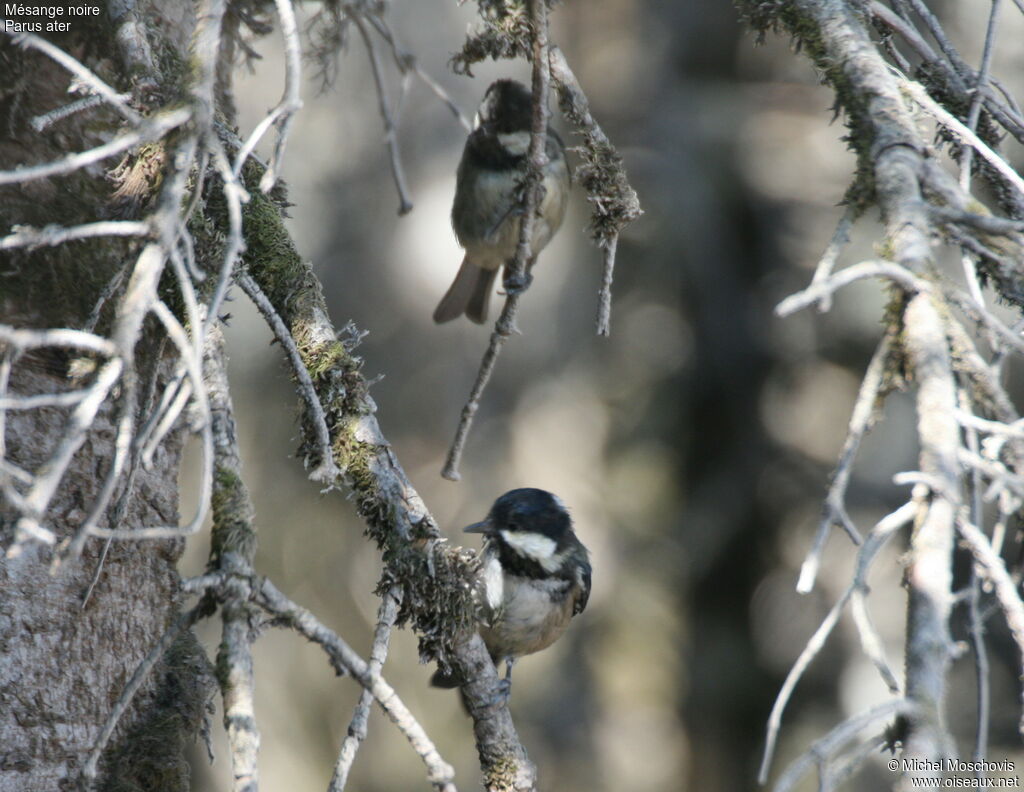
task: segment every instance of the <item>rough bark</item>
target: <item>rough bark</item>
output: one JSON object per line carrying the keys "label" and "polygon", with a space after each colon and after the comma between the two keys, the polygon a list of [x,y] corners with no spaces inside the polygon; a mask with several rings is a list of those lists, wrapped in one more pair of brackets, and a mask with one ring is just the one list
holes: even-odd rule
{"label": "rough bark", "polygon": [[[112,543],[90,538],[79,562],[51,570],[52,549],[32,544],[17,558],[0,559],[0,791],[71,789],[115,701],[137,665],[177,615],[180,591],[176,566],[183,540]],[[101,763],[101,789],[187,790],[189,770],[183,759],[183,744],[197,733],[205,699],[206,663],[190,633],[177,639],[120,721]],[[111,3],[98,18],[75,18],[71,31],[51,40],[78,57],[120,91],[135,91],[134,96],[172,95],[185,64],[193,23],[190,3]],[[123,266],[130,242],[96,240],[1,255],[0,322],[29,327],[82,327],[111,277]],[[40,54],[14,45],[6,36],[0,43],[0,69],[5,75],[0,93],[0,171],[27,163],[40,163],[97,145],[117,130],[117,116],[102,108],[63,119],[39,134],[28,124],[31,118],[68,104],[69,74]],[[102,174],[118,163],[113,159],[75,174],[0,188],[0,225],[86,222],[133,211],[114,196],[116,188]],[[112,456],[118,399],[107,401],[74,458],[46,515],[46,527],[56,532],[58,545],[79,526],[102,484]],[[138,471],[134,492],[118,527],[177,523],[181,438],[172,436],[162,445],[149,469]],[[5,458],[27,470],[37,470],[64,432],[68,409],[9,410],[4,427]],[[11,372],[10,395],[60,391],[67,388],[68,358],[45,352],[16,359]],[[139,88],[144,64],[131,63],[127,54],[140,52],[139,37],[147,41],[162,81]],[[137,370],[147,376],[158,369],[159,345],[143,340],[136,351]],[[14,523],[14,506],[0,499],[0,535],[7,546]],[[145,179],[132,200],[146,201],[149,184]]]}

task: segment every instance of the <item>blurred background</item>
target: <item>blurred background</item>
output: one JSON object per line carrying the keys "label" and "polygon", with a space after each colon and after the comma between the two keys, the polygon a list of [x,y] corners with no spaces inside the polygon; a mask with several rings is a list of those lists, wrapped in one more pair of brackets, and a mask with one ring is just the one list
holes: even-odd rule
{"label": "blurred background", "polygon": [[[463,320],[436,327],[429,317],[462,260],[448,218],[464,132],[448,109],[416,80],[405,97],[398,136],[415,210],[400,218],[368,61],[357,36],[341,57],[336,82],[324,92],[307,63],[303,110],[295,121],[285,161],[293,236],[322,279],[336,327],[352,322],[367,334],[360,348],[382,429],[418,490],[453,542],[477,545],[460,527],[482,518],[495,496],[517,486],[554,490],[568,504],[594,560],[594,591],[588,608],[559,644],[518,664],[511,710],[546,790],[753,790],[768,712],[785,674],[851,576],[853,553],[845,535],[831,537],[815,592],[796,595],[797,571],[812,538],[862,373],[878,340],[885,294],[872,283],[842,292],[828,315],[807,311],[781,321],[771,313],[778,300],[806,285],[837,221],[854,162],[810,62],[777,36],[758,48],[729,3],[594,0],[560,5],[552,15],[552,39],[564,50],[606,132],[618,147],[646,213],[620,240],[610,339],[593,334],[602,256],[588,241],[586,197],[576,189],[563,230],[543,255],[518,317],[521,330],[506,346],[466,447],[459,484],[438,475],[490,332]],[[247,480],[256,502],[261,537],[257,568],[366,655],[375,618],[379,558],[343,495],[321,495],[295,460],[297,400],[270,333],[237,291],[227,340]],[[325,790],[359,690],[333,675],[320,651],[288,632],[268,631],[256,645],[262,779],[266,790]],[[838,722],[889,695],[845,618],[799,686],[786,713],[773,775]],[[471,118],[487,84],[499,75],[529,79],[525,62],[481,63],[474,79],[453,75],[446,66],[475,17],[475,7],[446,0],[394,0],[389,17],[400,41]],[[384,673],[456,767],[460,789],[475,789],[479,776],[471,730],[454,693],[428,688],[431,668],[418,665],[415,635],[398,632]],[[910,398],[896,394],[863,449],[850,492],[851,515],[864,528],[903,502],[891,474],[915,467],[914,416]],[[428,789],[421,763],[399,734],[376,710],[349,784],[356,791]],[[873,567],[871,605],[890,663],[900,670],[904,607],[897,541]],[[264,58],[236,81],[243,137],[280,96],[284,69],[278,32],[256,43]],[[992,758],[1014,758],[1020,764],[1013,651],[995,631]],[[969,62],[977,63],[987,2],[939,3],[949,31]],[[974,725],[972,665],[968,654],[955,668],[952,719],[966,752]],[[218,726],[216,764],[195,749],[195,790],[229,789],[230,765]],[[878,228],[873,215],[859,222],[844,263],[872,256]],[[1020,45],[1001,48],[994,69],[1005,78],[1023,73]],[[875,790],[892,782],[879,757],[849,789]],[[205,564],[207,544],[193,539],[181,571],[195,575]],[[1001,41],[1023,41],[1019,16],[1006,9]],[[212,653],[218,639],[212,623],[199,633]],[[390,97],[398,96],[399,77],[388,60]]]}

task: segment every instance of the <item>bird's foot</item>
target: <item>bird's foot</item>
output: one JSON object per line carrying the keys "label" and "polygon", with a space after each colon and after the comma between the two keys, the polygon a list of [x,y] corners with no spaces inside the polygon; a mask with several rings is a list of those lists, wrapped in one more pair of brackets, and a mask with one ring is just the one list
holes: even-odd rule
{"label": "bird's foot", "polygon": [[511,679],[504,678],[499,680],[495,689],[493,697],[490,703],[491,707],[505,706],[509,702],[511,691]]}
{"label": "bird's foot", "polygon": [[506,293],[510,295],[519,294],[526,290],[532,284],[533,278],[532,273],[527,271],[520,274],[512,273],[506,273],[503,280],[503,286]]}

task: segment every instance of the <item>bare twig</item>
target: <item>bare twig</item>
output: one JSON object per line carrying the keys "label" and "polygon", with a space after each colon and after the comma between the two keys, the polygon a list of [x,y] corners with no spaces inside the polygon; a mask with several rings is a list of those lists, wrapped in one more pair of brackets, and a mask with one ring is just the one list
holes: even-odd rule
{"label": "bare twig", "polygon": [[[327,792],[343,792],[347,782],[347,778],[359,748],[367,733],[367,726],[373,695],[369,689],[364,688],[361,694],[341,747]],[[386,658],[391,631],[397,617],[402,593],[400,587],[394,586],[382,595],[374,637],[368,665],[368,672],[372,678],[378,679]]]}
{"label": "bare twig", "polygon": [[443,792],[455,792],[453,768],[442,758],[427,734],[390,685],[378,674],[371,673],[369,664],[363,660],[338,636],[322,624],[312,613],[290,601],[269,580],[264,580],[256,592],[256,602],[276,619],[295,630],[324,649],[337,672],[349,674],[370,692],[389,718],[403,734],[427,767],[428,778],[435,788]]}
{"label": "bare twig", "polygon": [[905,745],[908,756],[935,759],[949,754],[949,740],[943,721],[946,675],[952,652],[948,621],[952,603],[952,555],[955,512],[959,505],[960,485],[957,457],[959,430],[955,417],[956,391],[944,329],[930,295],[919,294],[910,300],[904,315],[904,332],[908,351],[918,386],[917,401],[921,470],[938,481],[923,518],[912,535],[906,574],[909,593],[908,616],[913,629],[908,630],[907,651],[907,697],[919,705],[926,715],[911,731]]}
{"label": "bare twig", "polygon": [[922,59],[928,62],[938,61],[938,57],[934,50],[913,26],[890,9],[877,0],[872,0],[867,4],[871,14],[877,19],[895,32],[899,34]]}
{"label": "bare twig", "polygon": [[[374,28],[388,44],[391,49],[394,62],[403,75],[412,73],[426,85],[449,109],[467,133],[472,131],[472,123],[466,116],[444,88],[432,77],[419,66],[414,55],[404,49],[399,45],[393,32],[385,20],[375,13],[369,13],[365,16]],[[359,13],[354,10],[353,14]]]}
{"label": "bare twig", "polygon": [[286,58],[286,82],[285,93],[279,106],[281,110],[275,122],[278,128],[278,138],[269,165],[260,181],[260,188],[265,193],[269,192],[277,181],[291,124],[295,114],[302,108],[302,101],[300,97],[301,73],[301,47],[299,42],[295,14],[290,0],[275,0],[285,44]]}
{"label": "bare twig", "polygon": [[125,119],[134,124],[140,124],[143,118],[127,104],[125,97],[117,92],[80,62],[63,50],[41,37],[29,32],[16,33],[8,30],[6,25],[0,25],[0,29],[14,40],[15,45],[36,49],[62,66],[74,75],[80,81],[117,110]]}
{"label": "bare twig", "polygon": [[919,105],[964,142],[978,152],[1010,184],[1024,196],[1024,179],[1001,157],[995,152],[970,129],[931,98],[920,84],[901,77],[899,83],[901,91],[910,99]]}
{"label": "bare twig", "polygon": [[833,526],[837,524],[843,527],[856,545],[860,543],[860,535],[848,514],[845,503],[846,493],[854,462],[862,440],[872,425],[891,351],[891,341],[886,335],[879,343],[865,372],[851,416],[848,430],[825,502],[822,516],[813,545],[802,565],[796,589],[800,593],[808,593],[813,589],[824,548]]}
{"label": "bare twig", "polygon": [[48,329],[44,330],[22,329],[0,324],[0,342],[18,351],[50,347],[68,347],[111,357],[117,355],[117,347],[108,339],[89,332],[70,329]]}
{"label": "bare twig", "polygon": [[[78,113],[104,103],[106,100],[101,96],[94,94],[72,102],[43,114],[37,115],[29,120],[30,126],[37,132],[42,132],[53,124]],[[118,94],[119,98],[125,101],[131,99],[131,94]]]}
{"label": "bare twig", "polygon": [[610,336],[611,296],[614,266],[618,240],[616,235],[604,245],[604,267],[601,287],[599,291],[599,303],[597,321],[597,336]]}
{"label": "bare twig", "polygon": [[92,533],[97,536],[136,540],[149,539],[164,539],[195,534],[202,526],[210,506],[210,496],[213,486],[213,437],[210,425],[210,412],[203,383],[202,364],[182,327],[166,305],[159,300],[153,304],[153,310],[164,326],[170,338],[177,347],[181,360],[194,384],[193,391],[201,423],[200,434],[202,438],[203,462],[200,477],[199,501],[196,508],[196,514],[187,525],[156,528],[118,529],[92,529]]}
{"label": "bare twig", "polygon": [[[835,265],[844,248],[849,244],[849,234],[858,214],[853,205],[848,205],[844,211],[837,225],[830,242],[819,261],[812,279],[811,286],[819,286],[832,275]],[[821,312],[828,312],[831,308],[831,294],[827,294],[819,300],[818,307]]]}
{"label": "bare twig", "polygon": [[284,93],[280,101],[258,124],[237,153],[233,170],[235,181],[241,175],[243,166],[260,140],[273,125],[278,126],[278,138],[274,152],[260,182],[260,188],[265,193],[269,192],[277,181],[288,133],[294,116],[303,107],[300,94],[301,78],[301,50],[294,11],[290,0],[275,0],[285,44],[286,62],[286,80]]}
{"label": "bare twig", "polygon": [[[135,482],[140,463],[140,446],[138,432],[132,439],[132,444],[129,468],[124,485],[110,518],[110,523],[115,526],[121,524],[134,491]],[[162,338],[159,344],[145,393],[141,415],[147,414],[151,409],[155,397],[163,354],[167,344],[167,338]],[[103,546],[89,585],[82,597],[81,609],[86,608],[99,581],[113,538],[108,536]],[[69,546],[67,552],[67,556],[73,558],[80,556],[87,534],[80,530]]]}
{"label": "bare twig", "polygon": [[170,626],[139,664],[115,703],[102,728],[82,769],[82,776],[88,783],[96,778],[99,761],[118,723],[152,670],[182,632],[190,628],[204,615],[207,605],[201,602],[185,613],[178,615]]}
{"label": "bare twig", "polygon": [[[789,792],[813,766],[817,765],[823,780],[827,773],[826,768],[833,754],[854,738],[860,731],[881,719],[896,715],[908,715],[916,711],[915,704],[904,699],[897,699],[876,706],[867,711],[851,717],[831,730],[826,736],[817,741],[800,757],[792,763],[774,787],[774,792]],[[819,789],[835,789],[833,786],[819,786]]]}
{"label": "bare twig", "polygon": [[105,144],[82,152],[72,153],[53,161],[36,165],[20,166],[13,170],[0,172],[0,185],[20,183],[69,173],[129,149],[141,143],[161,139],[168,132],[185,124],[192,116],[192,112],[189,108],[180,107],[156,115],[140,123],[136,129],[124,133]]}
{"label": "bare twig", "polygon": [[758,777],[761,784],[766,784],[770,769],[783,713],[794,690],[803,674],[821,650],[847,604],[857,589],[866,587],[866,575],[874,558],[893,534],[914,517],[918,510],[918,505],[911,501],[885,517],[876,524],[859,550],[855,578],[835,603],[817,630],[808,641],[800,655],[791,668],[783,685],[773,705],[767,724],[766,742]]}
{"label": "bare twig", "polygon": [[[1000,0],[991,0],[989,17],[986,32],[982,58],[980,66],[973,89],[973,93],[967,119],[966,126],[972,132],[976,131],[982,105],[989,77],[989,72],[993,54],[996,29],[996,21],[1000,5]],[[971,176],[971,168],[974,149],[966,146],[960,165],[960,185],[965,191],[969,191]]]}
{"label": "bare twig", "polygon": [[254,303],[270,327],[285,353],[297,382],[299,392],[306,406],[307,414],[317,440],[320,460],[317,466],[309,475],[312,480],[320,483],[329,484],[341,474],[335,463],[327,420],[310,375],[303,362],[291,334],[279,315],[258,285],[248,274],[243,272],[238,275],[236,279],[240,287]]}
{"label": "bare twig", "polygon": [[[995,589],[996,596],[1015,642],[1024,658],[1024,605],[1018,592],[1017,587],[1007,571],[1003,560],[994,552],[988,539],[980,529],[965,519],[957,519],[957,528],[978,563],[985,578],[991,581]],[[1024,714],[1018,724],[1018,730],[1024,734]],[[1022,659],[1021,668],[1024,674],[1024,659]]]}
{"label": "bare twig", "polygon": [[400,199],[399,215],[407,214],[413,207],[408,191],[401,162],[397,136],[397,126],[391,110],[379,56],[374,42],[361,15],[357,13],[350,16],[364,42],[376,87],[379,109],[384,125],[386,142],[389,150],[392,173]]}
{"label": "bare twig", "polygon": [[928,211],[944,221],[953,222],[963,225],[967,225],[985,233],[998,235],[1018,233],[1024,230],[1024,221],[1014,220],[953,209],[945,206],[938,206],[929,204]]}
{"label": "bare twig", "polygon": [[[981,612],[982,586],[981,576],[976,566],[972,565],[967,601],[970,644],[975,657],[975,681],[977,693],[977,720],[973,760],[983,760],[987,754],[990,707],[989,661],[984,636],[984,622]],[[972,469],[970,479],[970,519],[973,525],[982,525],[983,513],[982,490],[982,478],[980,470]],[[969,450],[977,455],[981,451],[977,429],[967,426],[964,432]],[[962,387],[958,395],[959,410],[956,418],[963,425],[959,412],[970,414],[971,406],[969,394]]]}
{"label": "bare twig", "polygon": [[116,356],[104,364],[99,370],[86,398],[80,402],[72,413],[56,449],[38,473],[19,510],[23,513],[16,523],[16,535],[6,554],[10,559],[20,554],[22,544],[30,538],[52,545],[56,539],[54,533],[41,525],[41,521],[71,459],[84,441],[87,431],[114,384],[120,378],[125,363]]}
{"label": "bare twig", "polygon": [[813,304],[829,299],[834,292],[851,283],[868,278],[879,277],[891,280],[908,291],[917,292],[930,290],[930,285],[925,281],[916,277],[901,266],[892,262],[880,260],[862,262],[845,268],[830,276],[810,285],[805,289],[786,298],[776,306],[775,313],[782,318]]}
{"label": "bare twig", "polygon": [[210,135],[208,141],[214,164],[220,174],[223,184],[223,193],[226,200],[228,216],[228,231],[223,258],[214,292],[208,303],[203,332],[208,332],[213,323],[219,321],[220,306],[226,296],[236,264],[245,250],[242,223],[242,205],[248,202],[249,196],[236,175],[232,170],[225,151],[219,140]]}
{"label": "bare twig", "polygon": [[108,236],[146,236],[151,232],[147,223],[131,221],[100,221],[67,228],[54,225],[48,225],[41,229],[36,229],[29,226],[12,226],[13,233],[0,239],[0,250],[25,247],[30,249],[41,246],[52,246],[62,244],[68,241]]}

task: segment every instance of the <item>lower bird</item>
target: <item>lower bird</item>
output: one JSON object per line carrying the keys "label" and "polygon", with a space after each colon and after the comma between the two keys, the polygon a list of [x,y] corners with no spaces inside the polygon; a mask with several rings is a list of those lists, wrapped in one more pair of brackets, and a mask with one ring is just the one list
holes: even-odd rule
{"label": "lower bird", "polygon": [[[518,658],[547,648],[563,634],[573,617],[585,609],[590,593],[592,572],[587,549],[576,536],[569,513],[558,497],[542,489],[524,488],[509,491],[496,500],[485,519],[466,528],[466,532],[484,534],[485,540],[476,594],[479,606],[481,635],[494,663],[506,662],[504,691],[510,690],[512,666]],[[462,681],[455,675],[437,671],[431,682],[438,687],[456,687]]]}

